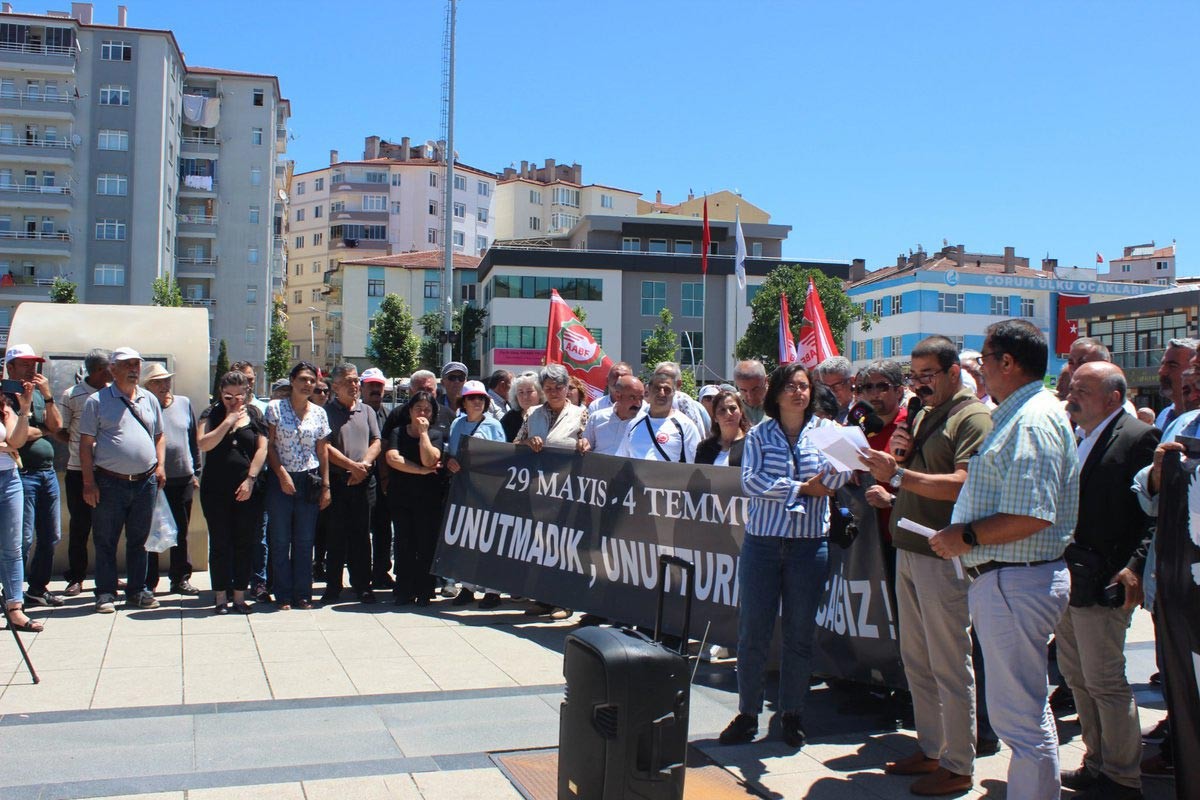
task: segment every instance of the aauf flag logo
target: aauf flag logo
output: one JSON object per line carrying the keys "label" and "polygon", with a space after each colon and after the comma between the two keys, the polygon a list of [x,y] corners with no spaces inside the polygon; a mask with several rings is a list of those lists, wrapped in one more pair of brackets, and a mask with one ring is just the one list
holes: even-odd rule
{"label": "aauf flag logo", "polygon": [[569,361],[575,367],[586,370],[600,362],[600,347],[586,328],[576,320],[571,320],[564,323],[560,332],[560,340],[562,353],[565,361]]}

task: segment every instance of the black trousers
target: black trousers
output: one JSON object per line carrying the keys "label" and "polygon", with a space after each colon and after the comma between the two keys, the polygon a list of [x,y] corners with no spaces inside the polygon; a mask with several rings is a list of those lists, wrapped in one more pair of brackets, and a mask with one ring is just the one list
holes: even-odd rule
{"label": "black trousers", "polygon": [[65,581],[69,584],[83,581],[86,576],[88,568],[88,540],[91,534],[93,509],[83,499],[82,471],[76,470],[67,470],[65,476],[65,484],[67,504],[69,515],[68,544],[68,568],[64,574]]}
{"label": "black trousers", "polygon": [[442,497],[440,493],[422,503],[406,503],[399,499],[391,504],[391,515],[395,533],[395,561],[396,597],[433,600],[437,580],[430,572],[435,552],[442,509]]}
{"label": "black trousers", "polygon": [[[195,489],[192,477],[182,479],[169,479],[163,488],[170,509],[178,530],[177,544],[169,552],[169,579],[173,585],[191,576],[193,569],[188,559],[187,538]],[[148,553],[146,587],[151,591],[155,590],[159,580],[159,553]]]}
{"label": "black trousers", "polygon": [[234,499],[234,489],[215,486],[208,490],[202,489],[199,499],[209,532],[209,565],[212,588],[216,591],[243,591],[248,588],[253,570],[256,547],[260,546],[264,501],[263,493],[256,493],[245,501],[239,502]]}
{"label": "black trousers", "polygon": [[372,569],[373,581],[377,586],[385,584],[385,579],[392,566],[393,538],[392,521],[382,484],[376,476],[375,497],[371,521],[372,549]]}
{"label": "black trousers", "polygon": [[343,588],[343,567],[348,566],[351,588],[360,593],[371,589],[371,519],[375,495],[373,478],[355,485],[347,485],[341,477],[331,476],[331,501],[328,527],[326,533],[326,590]]}

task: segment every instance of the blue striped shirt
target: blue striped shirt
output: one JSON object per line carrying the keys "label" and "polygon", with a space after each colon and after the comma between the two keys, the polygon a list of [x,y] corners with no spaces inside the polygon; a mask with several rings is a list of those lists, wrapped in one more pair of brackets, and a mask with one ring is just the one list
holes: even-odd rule
{"label": "blue striped shirt", "polygon": [[832,489],[840,488],[850,479],[851,472],[834,473],[825,455],[808,441],[807,432],[817,426],[837,424],[814,416],[803,429],[795,447],[790,446],[786,435],[777,420],[767,417],[746,436],[742,461],[742,487],[749,500],[746,527],[746,534],[787,538],[819,539],[827,536],[829,528],[829,504],[827,498],[801,495],[801,484],[825,468],[827,475],[821,482]]}

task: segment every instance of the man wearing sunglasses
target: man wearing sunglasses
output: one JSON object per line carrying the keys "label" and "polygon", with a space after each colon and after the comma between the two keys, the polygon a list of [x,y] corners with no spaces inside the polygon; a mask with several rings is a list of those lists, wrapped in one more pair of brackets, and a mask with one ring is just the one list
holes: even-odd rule
{"label": "man wearing sunglasses", "polygon": [[[460,362],[451,361],[445,364],[441,371],[441,390],[438,400],[450,410],[444,415],[451,420],[458,412],[458,405],[467,376],[467,367]],[[440,412],[439,417],[444,416]]]}

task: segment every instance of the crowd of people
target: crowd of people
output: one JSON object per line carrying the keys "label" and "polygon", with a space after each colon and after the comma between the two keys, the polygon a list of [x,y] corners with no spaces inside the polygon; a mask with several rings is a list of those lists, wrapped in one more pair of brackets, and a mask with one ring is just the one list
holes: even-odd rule
{"label": "crowd of people", "polygon": [[[83,591],[90,536],[95,550],[95,610],[112,614],[120,594],[131,609],[158,607],[159,556],[144,550],[161,491],[178,529],[178,544],[165,554],[170,592],[194,596],[186,537],[196,488],[207,527],[214,614],[249,613],[264,602],[283,610],[343,602],[346,577],[354,600],[370,605],[389,589],[395,606],[426,606],[443,594],[456,606],[497,607],[501,592],[432,573],[437,531],[449,482],[465,468],[459,457],[466,437],[664,462],[709,464],[739,469],[749,505],[739,564],[738,713],[719,738],[727,745],[756,738],[775,619],[782,618],[778,709],[782,739],[793,748],[805,744],[803,714],[810,681],[816,610],[828,572],[832,496],[859,485],[877,517],[899,622],[900,648],[912,702],[918,750],[886,767],[889,773],[914,776],[913,794],[929,796],[963,793],[973,786],[974,761],[1005,743],[1012,749],[1009,796],[1056,799],[1064,785],[1089,798],[1140,798],[1141,739],[1135,700],[1125,677],[1123,643],[1133,609],[1143,602],[1153,613],[1153,525],[1163,456],[1200,425],[1197,341],[1171,340],[1160,367],[1161,393],[1173,403],[1157,415],[1129,406],[1124,375],[1098,340],[1077,339],[1055,393],[1045,389],[1047,337],[1027,322],[1009,319],[988,327],[982,351],[960,352],[947,337],[929,336],[912,349],[908,373],[895,361],[877,361],[860,370],[836,356],[811,369],[794,362],[768,373],[756,359],[737,363],[732,382],[703,386],[695,399],[685,392],[678,363],[655,364],[643,382],[625,362],[611,366],[605,394],[588,403],[588,389],[557,363],[517,375],[501,370],[475,381],[459,361],[411,374],[405,402],[386,409],[383,372],[343,363],[324,374],[312,363],[298,362],[264,402],[254,396],[255,366],[242,361],[218,379],[216,396],[200,410],[172,391],[172,373],[125,347],[88,352],[76,385],[52,388],[31,345],[12,345],[4,356],[10,391],[0,427],[0,576],[8,625],[24,632],[44,629],[26,607],[55,607]],[[1063,678],[1078,710],[1086,753],[1080,768],[1059,772],[1057,733],[1047,697],[1048,642],[1053,637]],[[862,425],[870,445],[858,470],[836,471],[809,434],[831,425]],[[68,565],[62,594],[49,589],[60,526],[54,439],[67,446]],[[573,612],[532,600],[525,614],[563,620]],[[125,577],[119,581],[116,549],[124,533]],[[928,538],[898,524],[903,519],[936,532]],[[1170,771],[1169,747],[1157,767]]]}

